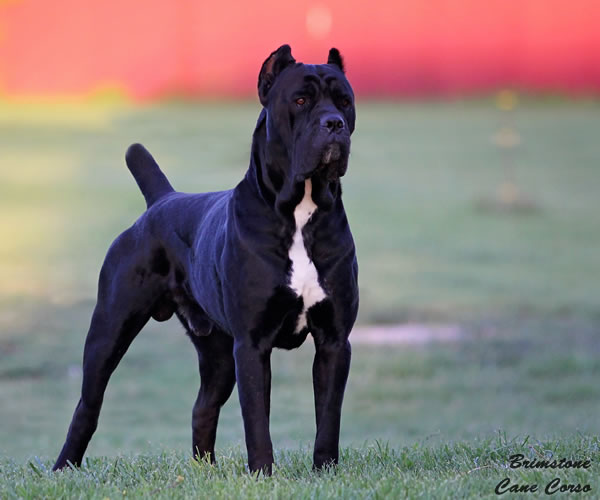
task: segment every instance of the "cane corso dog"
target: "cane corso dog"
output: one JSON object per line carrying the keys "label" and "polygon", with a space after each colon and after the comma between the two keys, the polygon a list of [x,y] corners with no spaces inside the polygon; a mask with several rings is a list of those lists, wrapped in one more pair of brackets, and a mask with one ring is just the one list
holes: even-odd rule
{"label": "cane corso dog", "polygon": [[351,350],[348,338],[358,311],[357,263],[354,244],[341,197],[340,179],[347,170],[351,135],[355,126],[354,93],[345,76],[342,58],[337,49],[331,49],[326,64],[310,65],[296,62],[288,45],[283,45],[267,58],[260,71],[257,88],[262,108],[253,136],[249,169],[240,183],[232,190],[191,195],[175,191],[149,152],[138,143],[129,147],[126,162],[145,198],[148,210],[128,229],[118,236],[108,251],[100,273],[97,301],[84,347],[82,392],[65,443],[53,469],[79,465],[97,424],[108,380],[139,331],[152,318],[163,322],[175,314],[182,323],[198,353],[201,386],[192,413],[193,455],[213,461],[218,415],[237,382],[245,432],[249,470],[272,473],[273,453],[269,429],[271,375],[270,356],[273,347],[291,349],[299,347],[310,333],[314,340],[313,386],[316,411],[316,435],[313,462],[316,469],[338,462],[341,407],[350,365]]}

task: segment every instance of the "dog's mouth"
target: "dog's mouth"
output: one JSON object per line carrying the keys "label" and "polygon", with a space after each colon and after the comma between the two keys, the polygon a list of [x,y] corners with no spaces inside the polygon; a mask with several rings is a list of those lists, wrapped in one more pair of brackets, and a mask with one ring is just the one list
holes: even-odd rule
{"label": "dog's mouth", "polygon": [[325,147],[322,153],[315,173],[323,176],[330,182],[336,181],[345,174],[347,167],[347,154],[339,143],[331,143]]}
{"label": "dog's mouth", "polygon": [[321,163],[326,166],[340,159],[341,155],[341,149],[338,143],[332,143],[327,146],[322,154]]}

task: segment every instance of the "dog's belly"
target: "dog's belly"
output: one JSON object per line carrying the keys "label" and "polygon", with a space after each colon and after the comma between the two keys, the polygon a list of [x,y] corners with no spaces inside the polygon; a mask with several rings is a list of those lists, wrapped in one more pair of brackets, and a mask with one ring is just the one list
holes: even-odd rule
{"label": "dog's belly", "polygon": [[306,313],[309,308],[326,298],[326,294],[320,285],[317,269],[309,258],[305,246],[302,233],[303,228],[317,208],[311,196],[312,190],[311,180],[307,179],[305,183],[305,193],[302,200],[295,209],[294,214],[296,226],[292,244],[289,250],[289,258],[292,264],[289,286],[297,296],[303,298],[303,308],[296,322],[295,333],[300,333],[307,325]]}

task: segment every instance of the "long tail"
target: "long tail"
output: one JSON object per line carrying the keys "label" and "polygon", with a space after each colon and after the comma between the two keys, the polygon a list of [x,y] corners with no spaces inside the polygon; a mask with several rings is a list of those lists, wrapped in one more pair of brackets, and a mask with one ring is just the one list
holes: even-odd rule
{"label": "long tail", "polygon": [[144,197],[149,208],[158,200],[165,195],[174,191],[168,180],[152,156],[143,145],[136,143],[130,146],[126,153],[126,162],[128,167],[136,181]]}

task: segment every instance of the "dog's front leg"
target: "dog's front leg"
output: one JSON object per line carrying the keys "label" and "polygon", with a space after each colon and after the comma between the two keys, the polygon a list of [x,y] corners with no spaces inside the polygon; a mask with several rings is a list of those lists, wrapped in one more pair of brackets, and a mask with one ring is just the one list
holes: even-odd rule
{"label": "dog's front leg", "polygon": [[350,343],[346,340],[339,343],[320,343],[315,340],[316,352],[313,365],[313,384],[314,390],[317,430],[314,450],[313,463],[315,468],[319,469],[329,464],[337,464],[339,456],[339,439],[342,403],[351,360],[351,350]]}
{"label": "dog's front leg", "polygon": [[244,424],[249,468],[251,472],[261,471],[268,476],[272,473],[273,453],[269,429],[271,373],[270,360],[271,350],[262,350],[246,343],[236,341],[234,348],[235,365],[239,396]]}

